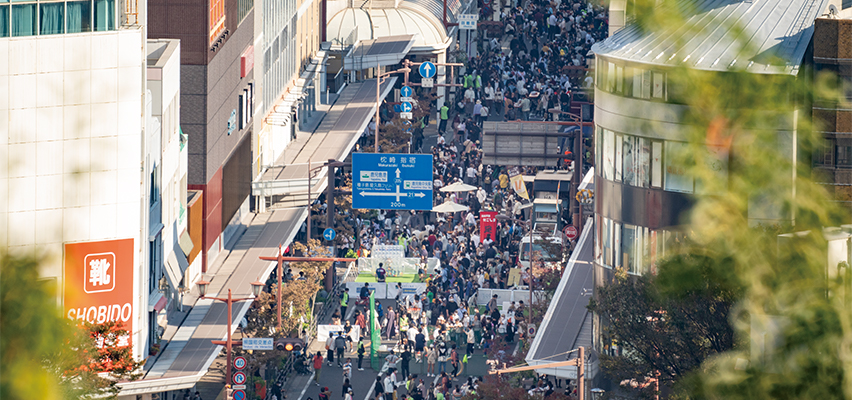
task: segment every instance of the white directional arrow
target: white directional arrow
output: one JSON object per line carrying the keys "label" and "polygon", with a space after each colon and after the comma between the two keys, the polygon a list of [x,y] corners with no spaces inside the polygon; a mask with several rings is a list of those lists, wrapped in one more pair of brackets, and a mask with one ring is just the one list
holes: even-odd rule
{"label": "white directional arrow", "polygon": [[399,185],[396,185],[396,192],[359,192],[362,197],[370,196],[381,197],[395,197],[396,201],[400,201],[400,197],[415,197],[422,198],[426,196],[426,194],[422,192],[418,192],[414,193],[410,192],[406,193],[404,192],[400,192],[400,188]]}
{"label": "white directional arrow", "polygon": [[423,68],[426,72],[426,76],[430,76],[431,75],[430,70],[431,72],[431,68],[430,64],[425,64],[423,67]]}
{"label": "white directional arrow", "polygon": [[395,172],[396,172],[396,177],[397,179],[400,178],[401,171],[398,167]]}

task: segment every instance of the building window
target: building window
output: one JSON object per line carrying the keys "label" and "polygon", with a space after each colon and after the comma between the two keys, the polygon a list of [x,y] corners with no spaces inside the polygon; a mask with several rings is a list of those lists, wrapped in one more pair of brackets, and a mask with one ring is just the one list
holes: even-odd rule
{"label": "building window", "polygon": [[665,190],[678,192],[693,193],[693,178],[689,175],[687,170],[683,164],[683,160],[687,158],[688,147],[687,143],[666,141],[665,146],[666,155],[665,160]]}
{"label": "building window", "polygon": [[67,3],[67,13],[66,17],[67,23],[67,33],[73,33],[89,32],[92,30],[91,21],[91,1],[76,1]]}
{"label": "building window", "polygon": [[94,11],[95,31],[106,31],[115,29],[115,4],[114,0],[94,0]]}
{"label": "building window", "polygon": [[848,167],[852,166],[852,146],[836,146],[836,165],[842,167]]}
{"label": "building window", "polygon": [[615,137],[615,159],[614,157],[615,165],[615,174],[613,179],[618,182],[622,182],[623,176],[623,143],[624,135],[616,134]]}
{"label": "building window", "polygon": [[60,34],[64,33],[64,15],[65,3],[43,3],[39,5],[40,13],[40,34],[43,35]]}
{"label": "building window", "polygon": [[663,153],[662,155],[663,146],[663,142],[659,141],[652,141],[651,146],[651,187],[658,188],[662,188]]}
{"label": "building window", "polygon": [[238,20],[240,23],[251,10],[253,6],[253,0],[238,0]]}
{"label": "building window", "polygon": [[[34,2],[23,4],[6,5],[10,0],[0,0],[0,37],[21,36],[48,35],[97,31],[110,31],[116,29],[116,19],[115,0],[106,0]],[[13,1],[19,3],[30,0]]]}
{"label": "building window", "polygon": [[209,42],[211,43],[217,39],[219,35],[224,29],[225,16],[224,5],[224,0],[210,0],[209,6],[210,11],[209,28]]}
{"label": "building window", "polygon": [[[9,5],[0,5],[0,37],[9,37]],[[1,4],[4,1],[0,1]]]}
{"label": "building window", "polygon": [[848,8],[852,8],[852,0],[842,0],[842,10],[844,10]]}
{"label": "building window", "polygon": [[614,178],[614,168],[615,162],[614,158],[615,144],[614,132],[605,130],[603,132],[603,139],[604,143],[602,156],[603,160],[603,175],[604,179],[613,180]]}
{"label": "building window", "polygon": [[12,36],[32,36],[36,34],[37,21],[36,14],[36,8],[37,4],[22,4],[12,6],[11,20]]}
{"label": "building window", "polygon": [[824,138],[814,151],[813,162],[815,166],[832,166],[833,145],[832,141]]}

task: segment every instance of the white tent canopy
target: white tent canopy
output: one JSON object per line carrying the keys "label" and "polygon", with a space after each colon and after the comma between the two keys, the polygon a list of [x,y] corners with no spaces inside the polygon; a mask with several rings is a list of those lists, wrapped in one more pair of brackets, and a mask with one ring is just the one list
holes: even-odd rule
{"label": "white tent canopy", "polygon": [[447,213],[451,212],[455,212],[468,211],[469,207],[454,202],[450,200],[448,200],[443,203],[437,206],[433,207],[432,211],[435,212]]}

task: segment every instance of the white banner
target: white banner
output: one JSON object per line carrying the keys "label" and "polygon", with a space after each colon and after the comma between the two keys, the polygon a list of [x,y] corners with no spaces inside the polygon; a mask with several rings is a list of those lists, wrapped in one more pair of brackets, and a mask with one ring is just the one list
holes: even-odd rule
{"label": "white banner", "polygon": [[[376,299],[394,299],[398,293],[397,284],[395,283],[374,283],[370,282],[369,288],[376,293],[375,296]],[[426,290],[426,283],[402,283],[403,295],[413,294],[423,294]],[[359,299],[361,287],[365,286],[363,282],[347,282],[345,287],[349,288],[350,298],[350,304]]]}
{"label": "white banner", "polygon": [[404,246],[400,245],[377,245],[373,247],[370,256],[376,258],[405,258],[405,250]]}
{"label": "white banner", "polygon": [[[338,333],[344,331],[344,326],[340,325],[317,325],[317,338],[318,342],[324,344],[329,337],[330,334],[337,336]],[[352,342],[357,343],[360,337],[360,326],[354,325],[353,325],[348,336],[354,341]],[[350,347],[350,350],[354,347]]]}

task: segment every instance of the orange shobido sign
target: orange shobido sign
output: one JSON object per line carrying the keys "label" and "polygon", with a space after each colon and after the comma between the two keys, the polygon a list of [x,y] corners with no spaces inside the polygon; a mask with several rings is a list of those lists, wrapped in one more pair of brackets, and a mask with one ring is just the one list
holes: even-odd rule
{"label": "orange shobido sign", "polygon": [[[64,308],[67,317],[73,320],[83,320],[93,323],[103,323],[109,321],[119,321],[128,332],[133,332],[132,324],[134,319],[133,294],[134,239],[122,239],[107,241],[65,244],[64,269]],[[120,339],[119,346],[131,345],[130,337]]]}

